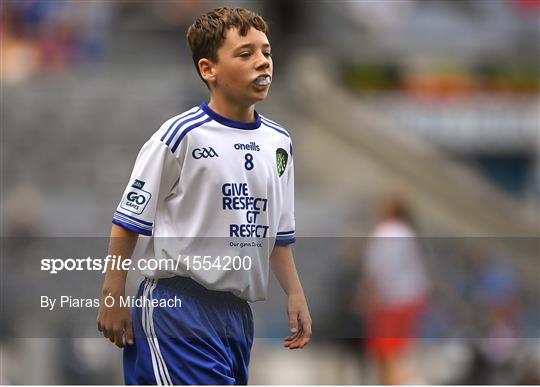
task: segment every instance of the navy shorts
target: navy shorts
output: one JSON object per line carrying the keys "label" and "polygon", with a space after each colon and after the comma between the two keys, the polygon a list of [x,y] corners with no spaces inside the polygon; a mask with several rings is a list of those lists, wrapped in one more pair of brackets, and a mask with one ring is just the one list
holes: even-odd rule
{"label": "navy shorts", "polygon": [[[249,304],[231,293],[208,290],[191,279],[180,277],[163,279],[147,279],[142,282],[137,293],[138,301],[146,298],[148,302],[132,307],[132,319],[135,344],[126,346],[124,350],[124,378],[127,385],[139,384],[168,385],[184,384],[219,385],[248,384],[248,367],[253,338],[253,318]],[[172,304],[175,297],[181,300],[181,306]],[[163,304],[168,300],[169,306]]]}

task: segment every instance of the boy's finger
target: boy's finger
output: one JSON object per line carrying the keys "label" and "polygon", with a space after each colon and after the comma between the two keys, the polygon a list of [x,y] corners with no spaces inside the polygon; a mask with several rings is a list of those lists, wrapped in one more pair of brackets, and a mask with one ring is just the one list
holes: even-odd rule
{"label": "boy's finger", "polygon": [[295,333],[291,335],[285,337],[285,340],[293,340],[297,338],[301,335],[302,331],[301,329],[299,330]]}
{"label": "boy's finger", "polygon": [[292,335],[290,336],[286,336],[284,339],[284,341],[291,341],[295,339],[296,337],[296,335]]}
{"label": "boy's finger", "polygon": [[290,349],[294,349],[306,347],[304,346],[308,344],[311,336],[311,324],[307,322],[302,324],[299,330],[296,335],[292,335],[285,338],[284,346]]}
{"label": "boy's finger", "polygon": [[122,348],[123,348],[123,334],[115,334],[114,339],[114,343],[117,347]]}
{"label": "boy's finger", "polygon": [[296,337],[290,337],[292,338],[287,338],[283,341],[287,344],[289,344],[299,339]]}
{"label": "boy's finger", "polygon": [[127,344],[131,345],[134,343],[133,338],[133,331],[131,319],[126,322],[125,331],[125,337]]}
{"label": "boy's finger", "polygon": [[300,315],[299,319],[300,321],[300,329],[302,333],[301,337],[311,337],[312,333],[311,322],[310,318],[305,316]]}
{"label": "boy's finger", "polygon": [[286,343],[285,346],[286,347],[290,349],[302,349],[308,344],[309,340],[309,338],[308,338],[302,337],[304,338],[300,338],[289,343]]}
{"label": "boy's finger", "polygon": [[301,336],[302,336],[303,331],[301,327],[300,329],[297,329],[296,333],[295,333],[284,338],[284,339],[289,341],[294,340]]}
{"label": "boy's finger", "polygon": [[292,334],[297,333],[298,329],[298,313],[290,313],[289,316],[289,328]]}
{"label": "boy's finger", "polygon": [[302,339],[301,340],[301,344],[300,342],[299,348],[302,349],[309,343],[310,339],[308,338],[304,338]]}
{"label": "boy's finger", "polygon": [[105,338],[110,339],[111,337],[110,331],[105,328],[103,328],[102,333]]}
{"label": "boy's finger", "polygon": [[287,341],[284,343],[284,347],[289,348],[292,346],[295,341],[296,340],[290,340],[292,341]]}
{"label": "boy's finger", "polygon": [[298,348],[298,347],[300,343],[300,339],[298,339],[286,344],[285,347],[286,347],[290,349],[294,349]]}
{"label": "boy's finger", "polygon": [[312,333],[311,321],[305,319],[303,320],[302,321],[302,328],[303,336],[308,338],[311,337]]}
{"label": "boy's finger", "polygon": [[301,338],[302,337],[298,337],[294,336],[289,339],[286,339],[285,342],[285,347],[291,347],[289,346],[293,345],[298,342]]}

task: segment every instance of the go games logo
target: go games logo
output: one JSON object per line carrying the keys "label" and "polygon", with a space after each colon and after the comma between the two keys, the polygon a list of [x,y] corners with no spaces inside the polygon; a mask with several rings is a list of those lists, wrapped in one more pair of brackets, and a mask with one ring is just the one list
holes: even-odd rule
{"label": "go games logo", "polygon": [[127,194],[123,200],[121,204],[121,208],[125,209],[133,213],[137,214],[141,214],[150,200],[152,195],[148,192],[143,190],[145,182],[136,179],[130,188]]}

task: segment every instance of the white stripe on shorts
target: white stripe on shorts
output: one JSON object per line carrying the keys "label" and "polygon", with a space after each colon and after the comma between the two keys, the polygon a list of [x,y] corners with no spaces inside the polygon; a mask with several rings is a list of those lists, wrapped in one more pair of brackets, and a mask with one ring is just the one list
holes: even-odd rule
{"label": "white stripe on shorts", "polygon": [[[143,326],[150,350],[152,359],[152,364],[156,381],[158,385],[172,385],[172,383],[166,364],[160,351],[157,337],[155,334],[153,323],[153,310],[152,306],[147,306],[147,301],[143,301],[143,307],[142,316]],[[151,300],[153,290],[154,290],[157,284],[157,281],[153,279],[146,279],[145,289],[142,296],[147,300]]]}

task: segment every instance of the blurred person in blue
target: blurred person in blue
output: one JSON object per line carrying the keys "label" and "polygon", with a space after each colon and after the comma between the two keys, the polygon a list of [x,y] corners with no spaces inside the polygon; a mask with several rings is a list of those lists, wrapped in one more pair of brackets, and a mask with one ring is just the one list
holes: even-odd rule
{"label": "blurred person in blue", "polygon": [[471,263],[468,290],[464,296],[472,301],[474,319],[479,325],[479,331],[480,335],[471,342],[473,357],[470,367],[460,382],[476,384],[511,384],[516,382],[516,364],[519,354],[522,350],[519,338],[523,334],[520,330],[522,322],[521,314],[522,304],[522,296],[519,289],[519,278],[516,269],[508,255],[501,251],[496,251],[490,245],[475,246],[470,253]]}
{"label": "blurred person in blue", "polygon": [[0,77],[13,83],[26,80],[35,72],[47,70],[62,70],[77,64],[95,62],[102,58],[104,51],[106,34],[111,23],[111,17],[118,4],[104,0],[96,0],[84,2],[45,0],[19,0],[15,1],[3,1],[1,11],[0,36],[3,46],[0,54],[4,65],[0,71]]}
{"label": "blurred person in blue", "polygon": [[423,312],[427,303],[429,292],[429,281],[423,262],[422,249],[411,219],[409,207],[398,196],[387,198],[382,207],[380,219],[372,231],[366,246],[362,268],[365,286],[362,293],[366,335],[366,348],[376,364],[379,382],[386,384],[404,384],[415,380],[412,372],[407,365],[407,356]]}

